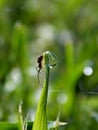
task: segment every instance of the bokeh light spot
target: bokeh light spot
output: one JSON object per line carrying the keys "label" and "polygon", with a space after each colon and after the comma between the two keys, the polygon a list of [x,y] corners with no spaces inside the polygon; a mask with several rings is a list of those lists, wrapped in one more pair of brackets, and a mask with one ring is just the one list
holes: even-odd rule
{"label": "bokeh light spot", "polygon": [[92,75],[93,71],[93,70],[90,66],[86,66],[83,71],[83,73],[87,76],[88,76]]}
{"label": "bokeh light spot", "polygon": [[63,104],[67,102],[68,99],[66,94],[62,93],[57,96],[57,100],[59,104]]}

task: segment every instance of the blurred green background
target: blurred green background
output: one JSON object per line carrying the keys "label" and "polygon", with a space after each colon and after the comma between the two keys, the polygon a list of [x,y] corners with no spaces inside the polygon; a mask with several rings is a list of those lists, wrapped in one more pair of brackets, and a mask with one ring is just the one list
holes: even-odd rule
{"label": "blurred green background", "polygon": [[24,117],[28,112],[29,114],[28,120],[33,120],[41,90],[41,85],[44,80],[44,75],[41,71],[40,76],[40,80],[41,84],[38,83],[37,76],[37,57],[47,50],[54,52],[58,58],[58,63],[57,67],[51,71],[48,102],[47,111],[48,120],[52,121],[55,120],[59,112],[61,113],[60,117],[60,121],[67,122],[69,124],[61,128],[61,130],[97,130],[98,128],[98,63],[98,0],[45,0],[16,0],[18,1],[10,0],[0,0],[0,121],[18,122],[18,118],[17,114],[18,112],[18,106],[21,99],[23,102],[23,109]]}

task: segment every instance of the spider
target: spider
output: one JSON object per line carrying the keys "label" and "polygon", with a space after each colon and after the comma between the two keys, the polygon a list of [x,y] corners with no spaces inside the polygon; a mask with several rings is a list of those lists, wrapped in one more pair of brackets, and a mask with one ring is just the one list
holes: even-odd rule
{"label": "spider", "polygon": [[39,56],[37,59],[38,67],[37,68],[37,73],[38,71],[37,75],[38,81],[39,83],[39,74],[42,68],[42,64],[43,56]]}

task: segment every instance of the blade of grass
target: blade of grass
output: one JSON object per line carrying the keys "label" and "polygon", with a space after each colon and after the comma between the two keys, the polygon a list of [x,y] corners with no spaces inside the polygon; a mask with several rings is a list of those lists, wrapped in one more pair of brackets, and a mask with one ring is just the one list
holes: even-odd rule
{"label": "blade of grass", "polygon": [[[39,63],[39,67],[43,67],[42,66],[42,65],[45,67],[45,72],[46,76],[45,81],[43,87],[42,93],[39,101],[36,114],[32,130],[48,130],[47,121],[46,108],[47,102],[48,90],[49,80],[49,76],[50,68],[54,67],[57,63],[57,57],[52,53],[48,51],[47,50],[44,54],[43,52],[43,64],[42,63],[42,61],[37,62]],[[42,68],[38,68],[40,69]]]}

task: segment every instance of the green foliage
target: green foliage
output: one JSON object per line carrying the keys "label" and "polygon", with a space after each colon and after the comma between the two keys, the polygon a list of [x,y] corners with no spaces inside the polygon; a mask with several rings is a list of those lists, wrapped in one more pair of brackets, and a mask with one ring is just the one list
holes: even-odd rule
{"label": "green foliage", "polygon": [[43,68],[44,66],[45,72],[45,79],[43,87],[42,94],[39,101],[36,114],[34,121],[33,127],[32,130],[48,130],[47,121],[46,110],[47,100],[48,92],[49,80],[49,76],[50,68],[54,67],[57,63],[57,59],[55,55],[56,54],[51,53],[53,52],[47,51],[45,52],[44,52],[42,56],[43,56],[43,57],[42,61],[38,60],[39,66],[41,63]]}
{"label": "green foliage", "polygon": [[[40,71],[39,75],[40,83],[38,83],[37,78],[37,72],[36,68],[37,66],[36,57],[43,52],[47,50],[51,50],[57,55],[58,59],[58,66],[51,71],[49,91],[49,98],[47,104],[47,120],[55,120],[59,110],[61,114],[60,118],[61,122],[68,122],[68,125],[58,128],[61,130],[77,130],[75,129],[84,130],[97,130],[98,124],[98,82],[97,78],[98,74],[98,65],[97,61],[98,53],[98,16],[98,0],[91,0],[87,1],[83,0],[52,0],[48,1],[42,0],[41,1],[35,0],[19,0],[15,1],[11,0],[0,0],[0,122],[0,130],[13,129],[17,129],[18,115],[17,117],[18,109],[18,105],[21,99],[23,102],[23,117],[29,113],[28,120],[32,121],[34,117],[35,111],[35,107],[38,101],[39,93],[41,87],[44,80],[43,69]],[[32,124],[31,126],[27,129],[32,129]],[[92,74],[88,74],[87,70]],[[14,124],[11,122],[15,122]]]}

